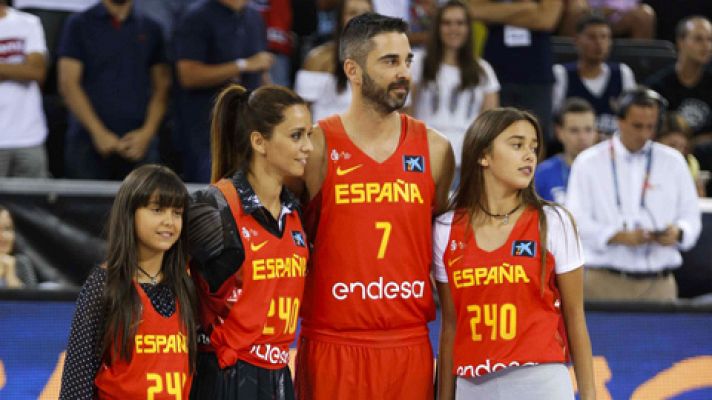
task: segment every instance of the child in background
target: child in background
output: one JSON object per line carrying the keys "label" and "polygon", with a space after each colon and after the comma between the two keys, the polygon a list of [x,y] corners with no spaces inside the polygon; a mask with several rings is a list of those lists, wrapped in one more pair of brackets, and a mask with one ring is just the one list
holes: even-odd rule
{"label": "child in background", "polygon": [[184,240],[185,222],[183,211],[187,206],[188,194],[184,184],[173,171],[163,166],[146,165],[136,169],[125,178],[114,200],[108,227],[108,255],[106,263],[93,269],[80,293],[72,325],[62,379],[60,399],[136,399],[140,398],[163,399],[188,399],[195,354],[194,289],[186,268],[187,253]]}

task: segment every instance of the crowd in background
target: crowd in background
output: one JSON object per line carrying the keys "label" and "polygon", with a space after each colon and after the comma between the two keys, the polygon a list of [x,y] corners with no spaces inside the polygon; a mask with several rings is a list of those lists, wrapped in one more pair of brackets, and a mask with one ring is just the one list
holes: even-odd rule
{"label": "crowd in background", "polygon": [[[351,17],[367,12],[378,12],[408,20],[414,56],[411,67],[411,94],[406,111],[444,134],[452,143],[459,169],[463,135],[467,128],[482,111],[503,105],[531,110],[539,119],[549,141],[546,145],[551,157],[537,172],[537,187],[542,197],[565,204],[568,178],[572,162],[584,149],[613,136],[619,129],[621,95],[644,83],[665,98],[659,105],[660,124],[656,124],[657,139],[683,153],[700,197],[706,194],[707,169],[712,169],[712,74],[707,67],[712,56],[712,24],[705,17],[693,16],[678,21],[675,34],[676,59],[667,67],[647,76],[636,75],[633,67],[610,57],[614,38],[655,39],[656,17],[652,7],[637,0],[543,0],[533,2],[394,0],[16,0],[0,11],[0,176],[48,177],[80,179],[119,180],[139,164],[159,162],[172,167],[186,182],[208,182],[210,178],[210,112],[216,95],[227,83],[236,82],[251,90],[269,82],[291,87],[310,104],[314,121],[345,110],[352,95],[339,61],[339,31]],[[576,54],[574,61],[556,64],[552,45],[554,35],[571,37]]]}

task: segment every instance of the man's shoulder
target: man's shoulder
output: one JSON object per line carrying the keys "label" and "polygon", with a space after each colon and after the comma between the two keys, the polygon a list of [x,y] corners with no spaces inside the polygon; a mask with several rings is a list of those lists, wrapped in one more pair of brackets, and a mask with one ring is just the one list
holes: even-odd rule
{"label": "man's shoulder", "polygon": [[659,90],[664,87],[677,82],[676,78],[676,73],[674,65],[670,65],[663,68],[649,77],[646,81],[647,85],[657,90]]}
{"label": "man's shoulder", "polygon": [[593,163],[600,163],[600,158],[602,154],[607,154],[606,152],[609,145],[609,140],[611,139],[606,139],[588,148],[579,154],[574,161],[574,165],[589,165]]}
{"label": "man's shoulder", "polygon": [[560,168],[562,161],[560,155],[555,155],[548,158],[540,163],[537,167],[536,171],[536,175],[545,174],[549,174]]}

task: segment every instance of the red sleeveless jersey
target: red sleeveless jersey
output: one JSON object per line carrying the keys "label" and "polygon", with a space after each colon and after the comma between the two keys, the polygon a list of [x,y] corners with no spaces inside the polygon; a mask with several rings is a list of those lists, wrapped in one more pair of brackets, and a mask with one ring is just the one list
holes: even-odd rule
{"label": "red sleeveless jersey", "polygon": [[456,312],[457,324],[453,356],[453,373],[462,376],[480,376],[509,367],[551,362],[568,362],[568,351],[566,331],[560,309],[560,296],[556,285],[554,269],[555,261],[551,252],[547,253],[546,270],[546,283],[542,297],[541,292],[541,274],[539,226],[539,214],[534,208],[527,208],[517,221],[506,242],[499,248],[490,252],[479,249],[466,217],[460,218],[458,212],[454,216],[449,238],[443,257]]}
{"label": "red sleeveless jersey", "polygon": [[286,367],[289,360],[289,345],[293,342],[301,303],[307,266],[308,252],[305,236],[298,213],[292,212],[286,216],[282,237],[275,236],[260,225],[258,221],[244,211],[236,190],[230,180],[221,180],[216,184],[228,202],[244,247],[244,260],[241,268],[214,293],[210,292],[208,285],[197,270],[191,273],[199,292],[201,315],[201,325],[206,332],[210,332],[210,346],[201,346],[201,350],[214,351],[222,368],[233,365],[239,359],[263,368],[276,369]]}
{"label": "red sleeveless jersey", "polygon": [[95,384],[100,399],[153,399],[188,400],[192,378],[190,374],[187,338],[187,333],[180,318],[180,304],[176,304],[176,310],[171,317],[163,317],[154,308],[150,300],[138,284],[134,284],[142,304],[141,320],[134,338],[134,347],[131,362],[121,359],[114,360],[111,366],[102,364],[95,378]]}
{"label": "red sleeveless jersey", "polygon": [[425,324],[434,318],[434,307],[430,277],[430,266],[432,259],[432,215],[435,186],[432,178],[426,127],[423,123],[401,114],[401,141],[393,154],[382,163],[376,162],[357,147],[347,135],[339,116],[333,116],[319,122],[325,137],[328,162],[326,175],[320,191],[307,208],[307,219],[313,223],[314,245],[310,270],[305,289],[305,303],[303,311],[303,332],[307,337],[315,331],[338,333],[338,337],[357,337],[357,332],[415,328],[418,335],[427,334]]}

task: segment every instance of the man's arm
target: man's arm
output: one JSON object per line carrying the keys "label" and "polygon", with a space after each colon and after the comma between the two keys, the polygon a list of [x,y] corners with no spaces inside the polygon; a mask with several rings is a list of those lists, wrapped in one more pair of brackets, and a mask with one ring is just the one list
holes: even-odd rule
{"label": "man's arm", "polygon": [[119,148],[118,150],[121,155],[129,160],[136,161],[140,160],[144,157],[152,139],[159,130],[162,121],[166,111],[171,82],[170,69],[167,64],[157,64],[152,66],[150,70],[152,87],[152,93],[147,107],[145,120],[143,126],[127,133],[120,139]]}
{"label": "man's arm", "polygon": [[443,135],[435,130],[428,128],[428,140],[430,153],[431,169],[432,174],[435,185],[435,196],[434,215],[439,215],[447,209],[448,196],[454,173],[455,167],[455,159],[451,144]]}
{"label": "man's arm", "polygon": [[270,52],[263,51],[243,60],[242,68],[238,67],[238,62],[234,61],[218,64],[207,64],[200,61],[185,59],[177,61],[177,73],[180,84],[185,88],[193,88],[214,87],[219,85],[230,79],[237,77],[242,73],[247,73],[268,70],[272,63],[272,56]]}
{"label": "man's arm", "polygon": [[469,7],[471,14],[474,19],[493,24],[507,24],[540,31],[553,31],[556,27],[563,9],[563,0],[541,0],[540,2],[522,1],[507,3],[502,3],[491,0],[469,0]]}
{"label": "man's arm", "polygon": [[118,137],[105,126],[96,113],[86,93],[81,86],[81,81],[83,70],[83,63],[77,59],[66,57],[61,57],[58,63],[59,85],[59,90],[70,110],[90,134],[95,147],[98,153],[105,156],[115,151],[118,145]]}
{"label": "man's arm", "polygon": [[17,64],[0,63],[0,80],[6,80],[23,81],[27,82],[32,81],[36,81],[41,84],[44,82],[46,75],[46,67],[45,56],[41,53],[31,53],[26,56],[25,62]]}

